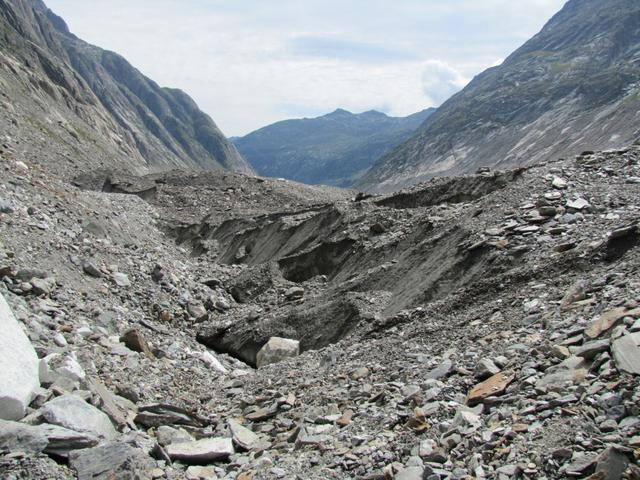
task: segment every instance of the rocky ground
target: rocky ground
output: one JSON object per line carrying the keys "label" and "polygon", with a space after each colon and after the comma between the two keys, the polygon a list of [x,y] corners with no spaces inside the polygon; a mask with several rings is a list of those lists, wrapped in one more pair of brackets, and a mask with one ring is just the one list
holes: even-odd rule
{"label": "rocky ground", "polygon": [[[593,153],[518,170],[435,180],[389,196],[367,198],[347,192],[225,173],[196,176],[182,172],[139,177],[94,170],[72,178],[51,174],[42,158],[35,161],[7,139],[0,158],[0,292],[10,308],[0,308],[4,334],[0,346],[24,354],[25,367],[12,380],[6,367],[1,388],[34,386],[25,409],[0,423],[0,477],[7,478],[309,479],[342,478],[379,479],[640,478],[640,276],[640,147]],[[25,345],[12,328],[12,316],[29,337]],[[0,412],[7,412],[7,399],[0,394]]]}

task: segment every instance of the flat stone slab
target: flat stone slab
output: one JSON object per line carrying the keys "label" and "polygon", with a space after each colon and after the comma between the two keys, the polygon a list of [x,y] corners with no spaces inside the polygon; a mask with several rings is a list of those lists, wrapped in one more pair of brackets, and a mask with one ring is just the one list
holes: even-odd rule
{"label": "flat stone slab", "polygon": [[89,433],[108,440],[114,439],[117,433],[108,416],[100,410],[74,395],[63,395],[52,400],[43,405],[41,412],[42,416],[51,424],[58,425],[76,431]]}
{"label": "flat stone slab", "polygon": [[127,444],[121,443],[112,443],[93,448],[72,452],[69,457],[69,466],[75,470],[78,480],[102,480],[125,479],[151,480],[152,465],[148,456],[141,450],[134,448]]}
{"label": "flat stone slab", "polygon": [[167,453],[172,460],[180,460],[189,463],[200,464],[218,461],[226,460],[235,453],[231,438],[209,438],[191,442],[179,443],[168,445],[166,448]]}
{"label": "flat stone slab", "polygon": [[467,405],[474,405],[481,402],[485,399],[491,396],[500,395],[504,392],[506,388],[515,378],[515,374],[507,372],[503,373],[499,373],[492,376],[488,379],[474,387],[469,393],[467,399]]}
{"label": "flat stone slab", "polygon": [[228,425],[233,437],[233,442],[239,447],[245,450],[250,450],[256,446],[259,442],[259,437],[254,432],[247,428],[243,426],[235,420],[229,420]]}
{"label": "flat stone slab", "polygon": [[43,452],[60,456],[66,457],[70,451],[92,447],[98,445],[98,438],[90,434],[78,432],[62,427],[48,424],[30,425],[17,422],[0,420],[0,449],[5,449],[9,451],[22,451],[28,453],[38,453]]}
{"label": "flat stone slab", "polygon": [[559,364],[548,369],[543,377],[539,379],[535,386],[538,388],[559,388],[568,383],[575,383],[583,380],[587,373],[586,363],[585,359],[574,355],[568,358]]}
{"label": "flat stone slab", "polygon": [[590,324],[584,333],[587,338],[594,339],[610,329],[626,316],[630,316],[635,317],[640,316],[640,308],[630,310],[624,307],[619,307],[603,313],[600,317]]}
{"label": "flat stone slab", "polygon": [[618,369],[636,375],[640,375],[640,332],[636,332],[622,337],[614,341],[612,345],[612,351],[615,362]]}
{"label": "flat stone slab", "polygon": [[31,343],[3,296],[0,293],[0,329],[2,333],[0,337],[0,419],[9,420],[19,420],[25,416],[27,408],[34,396],[36,389],[40,386],[39,375],[39,360]]}

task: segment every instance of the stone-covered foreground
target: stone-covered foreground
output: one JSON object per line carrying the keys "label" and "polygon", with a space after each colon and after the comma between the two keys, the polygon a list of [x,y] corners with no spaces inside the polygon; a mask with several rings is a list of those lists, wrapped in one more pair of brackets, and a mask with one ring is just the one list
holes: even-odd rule
{"label": "stone-covered foreground", "polygon": [[378,479],[638,479],[640,451],[640,148],[594,153],[510,172],[487,172],[455,179],[439,179],[390,196],[352,199],[339,192],[223,173],[194,178],[177,172],[143,178],[157,187],[154,196],[139,198],[133,179],[123,193],[91,191],[86,177],[76,186],[36,166],[8,141],[0,157],[0,295],[0,378],[0,477],[47,479]]}

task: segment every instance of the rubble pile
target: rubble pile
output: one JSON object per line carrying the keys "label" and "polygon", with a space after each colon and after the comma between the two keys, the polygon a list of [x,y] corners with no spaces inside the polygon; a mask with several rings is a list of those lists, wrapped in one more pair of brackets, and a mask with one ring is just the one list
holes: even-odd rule
{"label": "rubble pile", "polygon": [[159,479],[473,479],[640,478],[640,209],[640,147],[585,154],[517,170],[434,180],[395,194],[374,197],[228,173],[209,173],[199,178],[181,172],[139,178],[113,176],[105,190],[104,172],[90,172],[74,180],[56,176],[25,156],[7,139],[0,155],[0,426],[0,471],[2,478]]}

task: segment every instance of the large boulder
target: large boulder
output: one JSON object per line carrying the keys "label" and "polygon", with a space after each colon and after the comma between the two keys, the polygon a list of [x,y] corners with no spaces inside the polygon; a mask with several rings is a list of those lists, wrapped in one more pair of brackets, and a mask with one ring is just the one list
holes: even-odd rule
{"label": "large boulder", "polygon": [[151,480],[152,476],[151,471],[153,467],[151,459],[146,455],[144,451],[124,443],[108,443],[97,447],[79,450],[69,453],[69,465],[76,473],[78,480],[101,480],[124,479]]}
{"label": "large boulder", "polygon": [[117,435],[116,430],[107,415],[100,410],[86,402],[82,398],[69,394],[55,398],[44,404],[41,410],[41,414],[49,423],[61,426],[79,432],[88,433],[109,440],[114,439]]}
{"label": "large boulder", "polygon": [[2,295],[0,293],[0,328],[2,332],[0,336],[0,419],[9,420],[18,420],[24,417],[28,406],[33,398],[36,390],[40,385],[39,379],[38,360],[36,353],[30,341]]}
{"label": "large boulder", "polygon": [[98,438],[90,434],[77,432],[60,426],[47,424],[31,425],[17,422],[0,420],[0,450],[12,452],[22,452],[34,454],[43,452],[60,457],[66,457],[70,451],[92,447],[98,444]]}
{"label": "large boulder", "polygon": [[258,368],[271,364],[280,362],[286,359],[298,356],[300,351],[300,341],[277,337],[271,337],[267,343],[261,348],[257,355],[257,360],[256,364]]}

